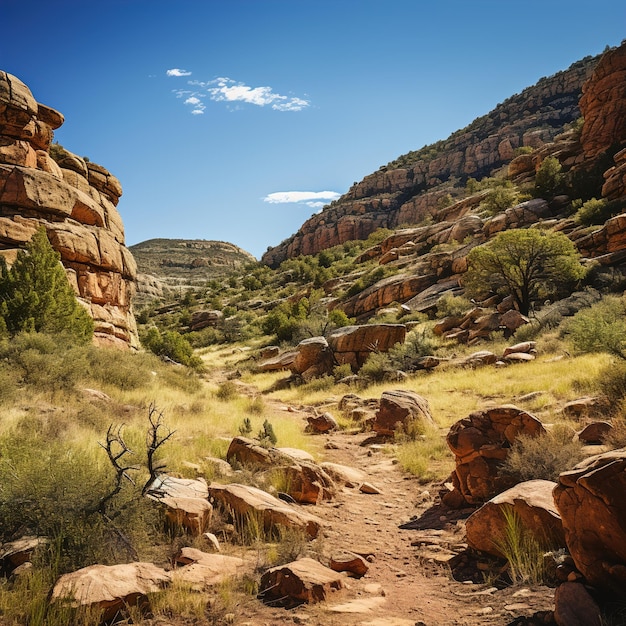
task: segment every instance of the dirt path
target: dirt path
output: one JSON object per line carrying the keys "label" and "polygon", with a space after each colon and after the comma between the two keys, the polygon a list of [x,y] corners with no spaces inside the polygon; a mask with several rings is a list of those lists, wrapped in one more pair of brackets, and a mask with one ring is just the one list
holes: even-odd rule
{"label": "dirt path", "polygon": [[[370,555],[370,569],[362,579],[348,578],[348,587],[320,605],[302,606],[294,610],[276,609],[257,605],[245,608],[241,623],[251,626],[270,624],[291,624],[361,626],[468,626],[553,623],[542,619],[523,619],[552,609],[554,590],[543,587],[508,587],[499,590],[488,584],[456,581],[451,574],[450,559],[465,553],[464,534],[464,515],[443,510],[437,503],[438,485],[424,486],[403,472],[380,446],[365,445],[368,433],[348,434],[340,432],[328,435],[313,435],[325,440],[325,460],[358,469],[367,475],[366,480],[380,490],[378,494],[363,494],[357,486],[341,488],[334,500],[310,508],[328,524],[322,540],[322,560],[339,551],[346,550]],[[295,419],[305,419],[291,408]],[[277,403],[271,410],[286,410]]]}

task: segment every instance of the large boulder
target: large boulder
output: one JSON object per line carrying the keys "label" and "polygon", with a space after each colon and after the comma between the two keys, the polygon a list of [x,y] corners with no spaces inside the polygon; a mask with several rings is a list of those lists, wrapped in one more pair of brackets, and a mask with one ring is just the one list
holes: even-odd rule
{"label": "large boulder", "polygon": [[621,449],[590,457],[581,462],[572,470],[561,474],[554,495],[555,502],[562,519],[567,546],[579,571],[583,574],[589,584],[622,595],[626,584],[626,492],[626,449]]}
{"label": "large boulder", "polygon": [[333,364],[333,356],[326,339],[320,336],[306,339],[300,342],[296,348],[296,355],[294,360],[290,367],[292,371],[300,375],[306,381],[332,372]]}
{"label": "large boulder", "polygon": [[125,245],[123,224],[116,207],[122,192],[120,182],[104,168],[70,153],[52,142],[54,129],[62,125],[64,118],[59,112],[37,102],[26,85],[10,74],[0,71],[0,237],[2,241],[2,254],[10,265],[19,249],[23,249],[38,227],[45,226],[51,244],[59,254],[76,295],[89,311],[95,322],[95,339],[97,343],[122,347],[139,347],[135,320],[131,307],[136,287],[136,263]]}
{"label": "large boulder", "polygon": [[172,578],[171,574],[151,563],[136,562],[111,566],[93,565],[61,576],[53,587],[50,598],[51,604],[64,603],[72,608],[91,607],[102,612],[101,621],[107,621],[114,618],[128,606],[147,606],[149,594],[157,592],[170,585]]}
{"label": "large boulder", "polygon": [[373,429],[378,435],[391,436],[400,429],[407,433],[412,429],[422,430],[436,427],[431,413],[428,401],[416,393],[405,390],[384,391],[381,396],[379,408],[372,424]]}
{"label": "large boulder", "polygon": [[264,573],[261,579],[259,596],[265,603],[290,607],[305,603],[309,604],[322,602],[328,599],[330,594],[343,588],[345,575],[334,571],[329,568],[310,558],[303,558],[290,563],[273,568]]}
{"label": "large boulder", "polygon": [[404,324],[369,324],[367,325],[359,325],[347,326],[337,329],[330,334],[328,341],[330,347],[338,364],[349,363],[354,372],[358,370],[372,352],[388,352],[394,345],[405,342],[407,330]]}
{"label": "large boulder", "polygon": [[451,494],[444,496],[444,501],[450,506],[462,504],[482,504],[503,491],[513,486],[512,478],[502,475],[500,468],[507,455],[512,444],[519,435],[537,436],[546,433],[539,419],[511,404],[475,412],[453,424],[447,436],[447,444],[455,456],[456,466],[451,478],[453,487]]}
{"label": "large boulder", "polygon": [[510,521],[516,520],[521,530],[546,548],[565,548],[565,540],[561,519],[555,506],[552,495],[556,483],[545,480],[533,480],[521,483],[499,494],[477,509],[466,521],[466,535],[468,545],[472,548],[499,557],[504,557],[503,548],[508,530],[514,530],[508,526]]}

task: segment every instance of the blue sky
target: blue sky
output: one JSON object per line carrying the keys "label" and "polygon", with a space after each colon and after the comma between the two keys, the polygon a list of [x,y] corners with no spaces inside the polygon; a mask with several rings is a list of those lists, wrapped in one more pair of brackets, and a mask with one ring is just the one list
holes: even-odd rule
{"label": "blue sky", "polygon": [[152,238],[216,239],[235,243],[259,258],[265,250],[293,234],[306,219],[359,180],[400,155],[448,136],[513,94],[585,56],[600,53],[606,45],[618,45],[626,36],[626,3],[622,0],[528,0],[524,2],[451,0],[168,0],[0,0],[0,67],[28,84],[37,100],[61,111],[67,119],[54,138],[68,149],[104,166],[119,178],[125,191],[118,206],[125,225],[127,246]]}

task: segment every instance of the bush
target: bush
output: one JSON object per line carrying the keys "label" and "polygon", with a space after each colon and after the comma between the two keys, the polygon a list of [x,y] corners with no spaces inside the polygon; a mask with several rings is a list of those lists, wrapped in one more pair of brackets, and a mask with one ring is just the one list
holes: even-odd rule
{"label": "bush", "polygon": [[186,338],[176,331],[166,331],[162,334],[157,327],[151,327],[140,337],[142,345],[158,356],[165,357],[183,365],[197,369],[201,367],[202,363],[201,359],[194,355],[192,346]]}
{"label": "bush", "polygon": [[577,352],[582,353],[605,352],[626,360],[626,299],[613,296],[609,296],[588,308],[581,310],[563,325],[561,335],[568,338]]}
{"label": "bush", "polygon": [[455,296],[450,293],[446,293],[439,297],[436,303],[437,315],[439,317],[457,316],[462,315],[472,308],[472,303],[466,298],[462,296]]}
{"label": "bush", "polygon": [[502,467],[502,472],[520,482],[537,479],[556,481],[561,473],[571,468],[583,458],[582,445],[578,440],[574,440],[573,432],[568,426],[563,427],[555,427],[552,432],[539,436],[533,437],[526,435],[520,435],[514,442]]}
{"label": "bush", "polygon": [[488,215],[495,215],[513,206],[519,202],[520,196],[519,192],[512,186],[501,186],[490,189],[487,193],[484,200],[480,204],[479,208],[487,212]]}
{"label": "bush", "polygon": [[622,401],[626,398],[626,361],[619,360],[608,366],[602,368],[598,374],[597,383],[598,389],[600,393],[608,398],[612,406],[617,408]]}
{"label": "bush", "polygon": [[237,398],[239,394],[237,385],[232,381],[226,381],[219,386],[216,394],[217,398],[223,401],[229,401]]}
{"label": "bush", "polygon": [[576,222],[582,225],[587,226],[604,223],[606,218],[604,217],[607,201],[603,199],[592,198],[581,205],[576,212],[574,218]]}
{"label": "bush", "polygon": [[0,358],[6,366],[12,369],[20,384],[42,391],[51,392],[59,390],[72,390],[83,377],[88,367],[86,357],[86,347],[78,346],[67,340],[65,336],[58,336],[32,332],[25,332],[17,335],[10,340],[6,339],[0,342]]}
{"label": "bush", "polygon": [[363,376],[374,382],[382,382],[387,379],[395,373],[397,368],[394,368],[389,354],[384,353],[372,352],[367,358],[360,370],[359,373]]}

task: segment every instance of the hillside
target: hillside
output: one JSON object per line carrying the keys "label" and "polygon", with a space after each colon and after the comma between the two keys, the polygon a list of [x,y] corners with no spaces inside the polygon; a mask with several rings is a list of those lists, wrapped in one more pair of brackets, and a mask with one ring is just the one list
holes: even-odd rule
{"label": "hillside", "polygon": [[396,228],[408,224],[416,224],[432,215],[442,200],[450,193],[454,198],[470,177],[479,179],[490,176],[516,156],[520,149],[536,149],[550,142],[581,115],[578,105],[584,83],[590,76],[600,57],[588,57],[575,63],[566,70],[540,80],[536,84],[509,98],[494,109],[444,140],[401,156],[353,185],[348,192],[305,222],[298,232],[264,254],[262,261],[274,268],[287,258],[317,253],[321,250],[355,239],[364,239],[378,228]]}
{"label": "hillside", "polygon": [[140,301],[162,297],[177,290],[200,286],[212,279],[221,278],[244,265],[256,261],[251,254],[232,244],[220,241],[168,239],[152,239],[129,247],[137,263],[138,273],[138,285],[137,300]]}

